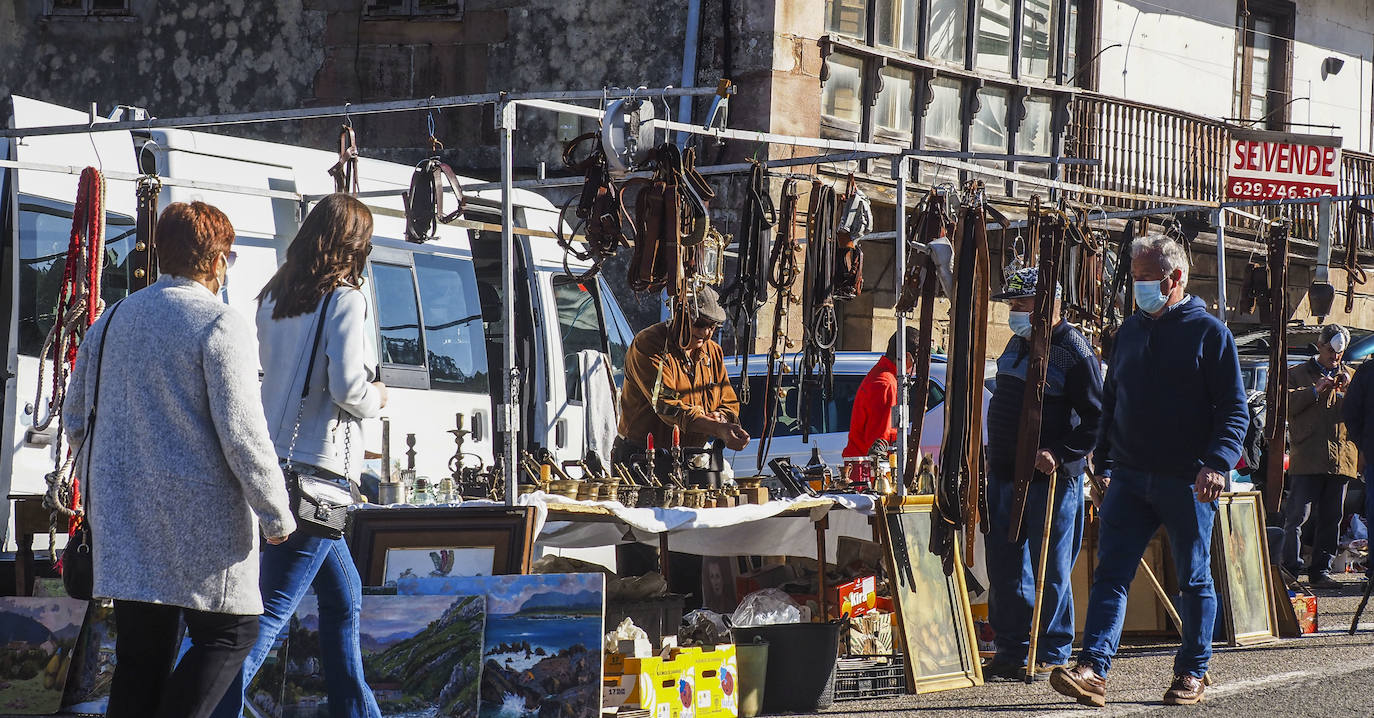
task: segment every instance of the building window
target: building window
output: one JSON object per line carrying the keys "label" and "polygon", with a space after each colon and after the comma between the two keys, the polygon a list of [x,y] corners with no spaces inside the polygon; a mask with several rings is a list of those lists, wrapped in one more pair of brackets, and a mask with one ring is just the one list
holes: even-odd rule
{"label": "building window", "polygon": [[1053,58],[1057,38],[1054,30],[1058,14],[1058,2],[1054,0],[1023,0],[1021,51],[1021,76],[1039,79],[1048,79],[1052,73],[1054,65]]}
{"label": "building window", "polygon": [[847,55],[833,54],[826,58],[829,75],[823,85],[822,94],[822,112],[828,117],[857,125],[861,124],[863,119],[863,83],[864,61],[860,58]]}
{"label": "building window", "polygon": [[1017,131],[1016,154],[1046,156],[1052,154],[1053,147],[1052,120],[1053,101],[1050,96],[1042,94],[1031,94],[1025,100],[1025,117],[1020,123]]}
{"label": "building window", "polygon": [[928,20],[927,24],[928,38],[927,58],[937,60],[943,60],[963,65],[965,61],[968,0],[930,0]]}
{"label": "building window", "polygon": [[894,67],[884,67],[880,72],[882,87],[878,94],[874,117],[874,125],[878,130],[901,135],[909,141],[913,128],[913,99],[916,75],[913,71]]}
{"label": "building window", "polygon": [[867,34],[868,0],[827,0],[827,31],[864,41]]}
{"label": "building window", "polygon": [[437,17],[456,18],[462,15],[464,0],[367,0],[364,6],[364,16],[369,19],[404,19],[418,17]]}
{"label": "building window", "polygon": [[975,42],[976,60],[975,65],[977,69],[1003,73],[1011,73],[1012,21],[1012,9],[1010,0],[980,0],[978,9]]}
{"label": "building window", "polygon": [[131,0],[50,0],[47,9],[49,15],[78,16],[125,15],[131,14]]}
{"label": "building window", "polygon": [[[924,149],[956,151],[962,148],[962,97],[963,87],[960,81],[947,78],[935,78],[929,85],[930,97],[925,112],[923,126],[923,145]],[[918,180],[924,184],[934,185],[942,181],[958,182],[958,171],[928,162],[920,162]]]}
{"label": "building window", "polygon": [[1252,2],[1248,3],[1248,13],[1244,12],[1247,3],[1242,2],[1240,19],[1243,32],[1237,44],[1237,63],[1235,101],[1235,111],[1238,118],[1251,121],[1272,129],[1282,129],[1288,117],[1288,56],[1287,39],[1292,35],[1292,5]]}
{"label": "building window", "polygon": [[876,0],[876,45],[896,49],[913,54],[917,52],[919,1],[915,0]]}

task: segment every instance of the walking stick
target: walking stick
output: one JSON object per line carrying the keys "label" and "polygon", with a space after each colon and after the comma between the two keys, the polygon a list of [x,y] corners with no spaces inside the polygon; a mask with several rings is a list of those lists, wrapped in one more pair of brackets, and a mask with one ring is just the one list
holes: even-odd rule
{"label": "walking stick", "polygon": [[1047,569],[1047,562],[1055,501],[1055,494],[1058,469],[1050,472],[1041,544],[1041,548],[1035,580],[1035,596],[1025,681],[1028,685],[1034,681],[1035,675],[1039,637],[1042,626],[1042,615],[1045,577]]}
{"label": "walking stick", "polygon": [[1371,588],[1374,587],[1374,577],[1366,579],[1366,586],[1361,600],[1356,610],[1348,633],[1353,636],[1356,632],[1358,623],[1369,601],[1371,594]]}

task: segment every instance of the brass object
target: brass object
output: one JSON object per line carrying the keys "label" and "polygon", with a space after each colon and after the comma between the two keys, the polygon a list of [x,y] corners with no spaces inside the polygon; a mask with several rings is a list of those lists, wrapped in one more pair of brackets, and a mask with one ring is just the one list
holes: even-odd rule
{"label": "brass object", "polygon": [[639,503],[641,489],[633,486],[626,486],[618,489],[618,497],[610,499],[620,501],[625,507],[633,508],[638,507]]}
{"label": "brass object", "polygon": [[693,488],[683,491],[682,505],[686,508],[693,509],[705,508],[706,491],[698,488]]}
{"label": "brass object", "polygon": [[563,496],[570,499],[576,500],[578,497],[580,481],[568,479],[555,479],[550,482],[549,490],[551,494]]}
{"label": "brass object", "polygon": [[592,501],[599,499],[600,491],[603,484],[598,481],[592,481],[584,480],[578,483],[577,500]]}

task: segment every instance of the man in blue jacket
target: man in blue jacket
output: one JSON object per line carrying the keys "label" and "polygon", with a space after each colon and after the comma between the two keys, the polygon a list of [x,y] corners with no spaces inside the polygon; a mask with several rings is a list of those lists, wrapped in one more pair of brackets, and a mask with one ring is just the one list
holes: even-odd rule
{"label": "man in blue jacket", "polygon": [[1234,338],[1224,324],[1209,314],[1202,300],[1185,293],[1189,263],[1182,247],[1163,235],[1152,235],[1135,241],[1130,248],[1135,300],[1139,310],[1120,326],[1103,389],[1103,420],[1094,458],[1097,485],[1110,488],[1094,499],[1100,506],[1099,566],[1089,597],[1082,647],[1076,667],[1055,669],[1050,680],[1055,690],[1086,705],[1105,706],[1106,676],[1119,643],[1129,587],[1147,543],[1161,524],[1168,533],[1179,578],[1182,644],[1174,659],[1174,679],[1163,700],[1165,704],[1187,705],[1202,701],[1216,611],[1216,597],[1211,574],[1210,547],[1217,498],[1238,459],[1249,419]]}
{"label": "man in blue jacket", "polygon": [[1015,495],[1016,457],[1030,348],[1031,322],[1039,269],[1025,268],[1008,277],[1004,291],[993,297],[1010,303],[1009,324],[1014,334],[997,361],[997,374],[987,414],[988,504],[989,530],[984,538],[989,584],[989,622],[996,635],[997,654],[982,669],[986,680],[1016,680],[1025,676],[1034,601],[1035,574],[1039,559],[1050,473],[1058,471],[1044,588],[1043,630],[1034,669],[1040,679],[1054,667],[1068,663],[1074,637],[1074,611],[1070,575],[1081,545],[1084,508],[1082,485],[1087,455],[1093,450],[1101,417],[1102,382],[1099,359],[1082,333],[1061,318],[1058,285],[1050,319],[1052,328],[1043,397],[1039,448],[1035,456],[1035,479],[1027,489],[1021,541],[1008,541]]}

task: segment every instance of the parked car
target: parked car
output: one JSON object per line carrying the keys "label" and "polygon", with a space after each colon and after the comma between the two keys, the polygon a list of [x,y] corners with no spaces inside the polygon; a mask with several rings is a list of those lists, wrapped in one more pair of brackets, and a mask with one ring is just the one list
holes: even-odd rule
{"label": "parked car", "polygon": [[[834,469],[842,465],[842,453],[847,444],[852,405],[860,384],[883,353],[877,352],[837,352],[834,367],[834,390],[830,400],[822,404],[819,396],[811,397],[809,441],[803,441],[797,401],[797,390],[801,353],[786,354],[781,362],[788,370],[782,374],[786,400],[774,421],[774,432],[766,460],[785,456],[800,467],[810,460],[812,447],[819,447],[822,458]],[[758,442],[763,435],[767,355],[756,354],[749,357],[749,383],[752,401],[742,408],[742,424],[754,439],[743,451],[726,453],[737,475],[753,474],[757,466]],[[946,364],[943,356],[932,358],[930,381],[927,390],[927,406],[921,440],[922,451],[927,454],[938,452],[943,438]],[[727,370],[736,389],[740,390],[741,356],[726,357]],[[982,395],[984,416],[992,394],[985,387]]]}

